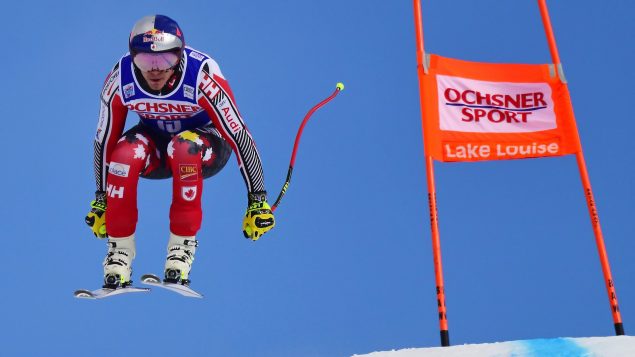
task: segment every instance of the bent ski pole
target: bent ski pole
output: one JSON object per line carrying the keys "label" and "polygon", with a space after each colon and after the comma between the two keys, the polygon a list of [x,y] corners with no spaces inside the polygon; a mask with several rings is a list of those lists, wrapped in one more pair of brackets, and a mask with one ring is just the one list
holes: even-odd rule
{"label": "bent ski pole", "polygon": [[280,202],[284,196],[289,186],[295,162],[298,147],[302,133],[306,124],[314,112],[316,111],[333,99],[340,91],[344,90],[344,86],[342,82],[337,83],[335,91],[327,98],[322,101],[313,107],[305,116],[301,124],[297,133],[293,149],[289,167],[285,183],[282,188],[274,204],[272,205],[271,210],[275,211]]}

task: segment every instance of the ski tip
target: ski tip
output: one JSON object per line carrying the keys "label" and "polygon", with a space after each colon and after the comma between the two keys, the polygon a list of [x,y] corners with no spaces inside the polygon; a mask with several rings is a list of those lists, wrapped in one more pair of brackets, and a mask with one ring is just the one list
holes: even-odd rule
{"label": "ski tip", "polygon": [[342,82],[338,82],[336,85],[337,90],[341,91],[345,90],[343,89],[345,88],[343,83]]}
{"label": "ski tip", "polygon": [[160,278],[157,276],[153,274],[146,274],[141,277],[141,281],[144,283],[158,283],[160,284],[162,282]]}
{"label": "ski tip", "polygon": [[82,289],[78,290],[77,290],[74,292],[74,296],[77,298],[82,298],[95,299],[91,291]]}

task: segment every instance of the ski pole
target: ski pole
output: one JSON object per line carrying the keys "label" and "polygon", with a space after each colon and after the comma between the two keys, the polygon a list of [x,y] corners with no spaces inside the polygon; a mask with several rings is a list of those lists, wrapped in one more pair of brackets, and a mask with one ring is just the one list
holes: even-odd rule
{"label": "ski pole", "polygon": [[300,126],[296,136],[291,158],[286,180],[275,202],[271,208],[272,212],[275,211],[280,202],[284,196],[289,186],[295,162],[298,147],[302,133],[306,124],[314,112],[315,112],[334,98],[340,91],[344,90],[344,84],[340,82],[336,84],[336,88],[332,94],[327,98],[323,100],[308,111],[303,120]]}

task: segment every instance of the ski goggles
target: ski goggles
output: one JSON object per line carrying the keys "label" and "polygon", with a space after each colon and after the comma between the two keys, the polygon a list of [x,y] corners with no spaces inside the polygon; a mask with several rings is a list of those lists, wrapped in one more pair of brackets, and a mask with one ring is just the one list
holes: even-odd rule
{"label": "ski goggles", "polygon": [[177,65],[179,61],[179,57],[177,53],[173,52],[152,53],[148,53],[142,52],[134,55],[133,59],[134,63],[140,70],[145,72],[156,71],[165,71],[173,68]]}

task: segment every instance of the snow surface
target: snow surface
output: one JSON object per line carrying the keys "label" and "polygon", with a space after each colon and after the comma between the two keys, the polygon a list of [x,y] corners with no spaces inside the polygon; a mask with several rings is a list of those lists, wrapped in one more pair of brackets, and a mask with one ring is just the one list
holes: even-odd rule
{"label": "snow surface", "polygon": [[631,357],[635,356],[635,337],[629,336],[616,336],[612,337],[568,338],[526,340],[486,344],[474,344],[444,347],[403,349],[383,352],[375,352],[368,354],[353,356],[384,357]]}

